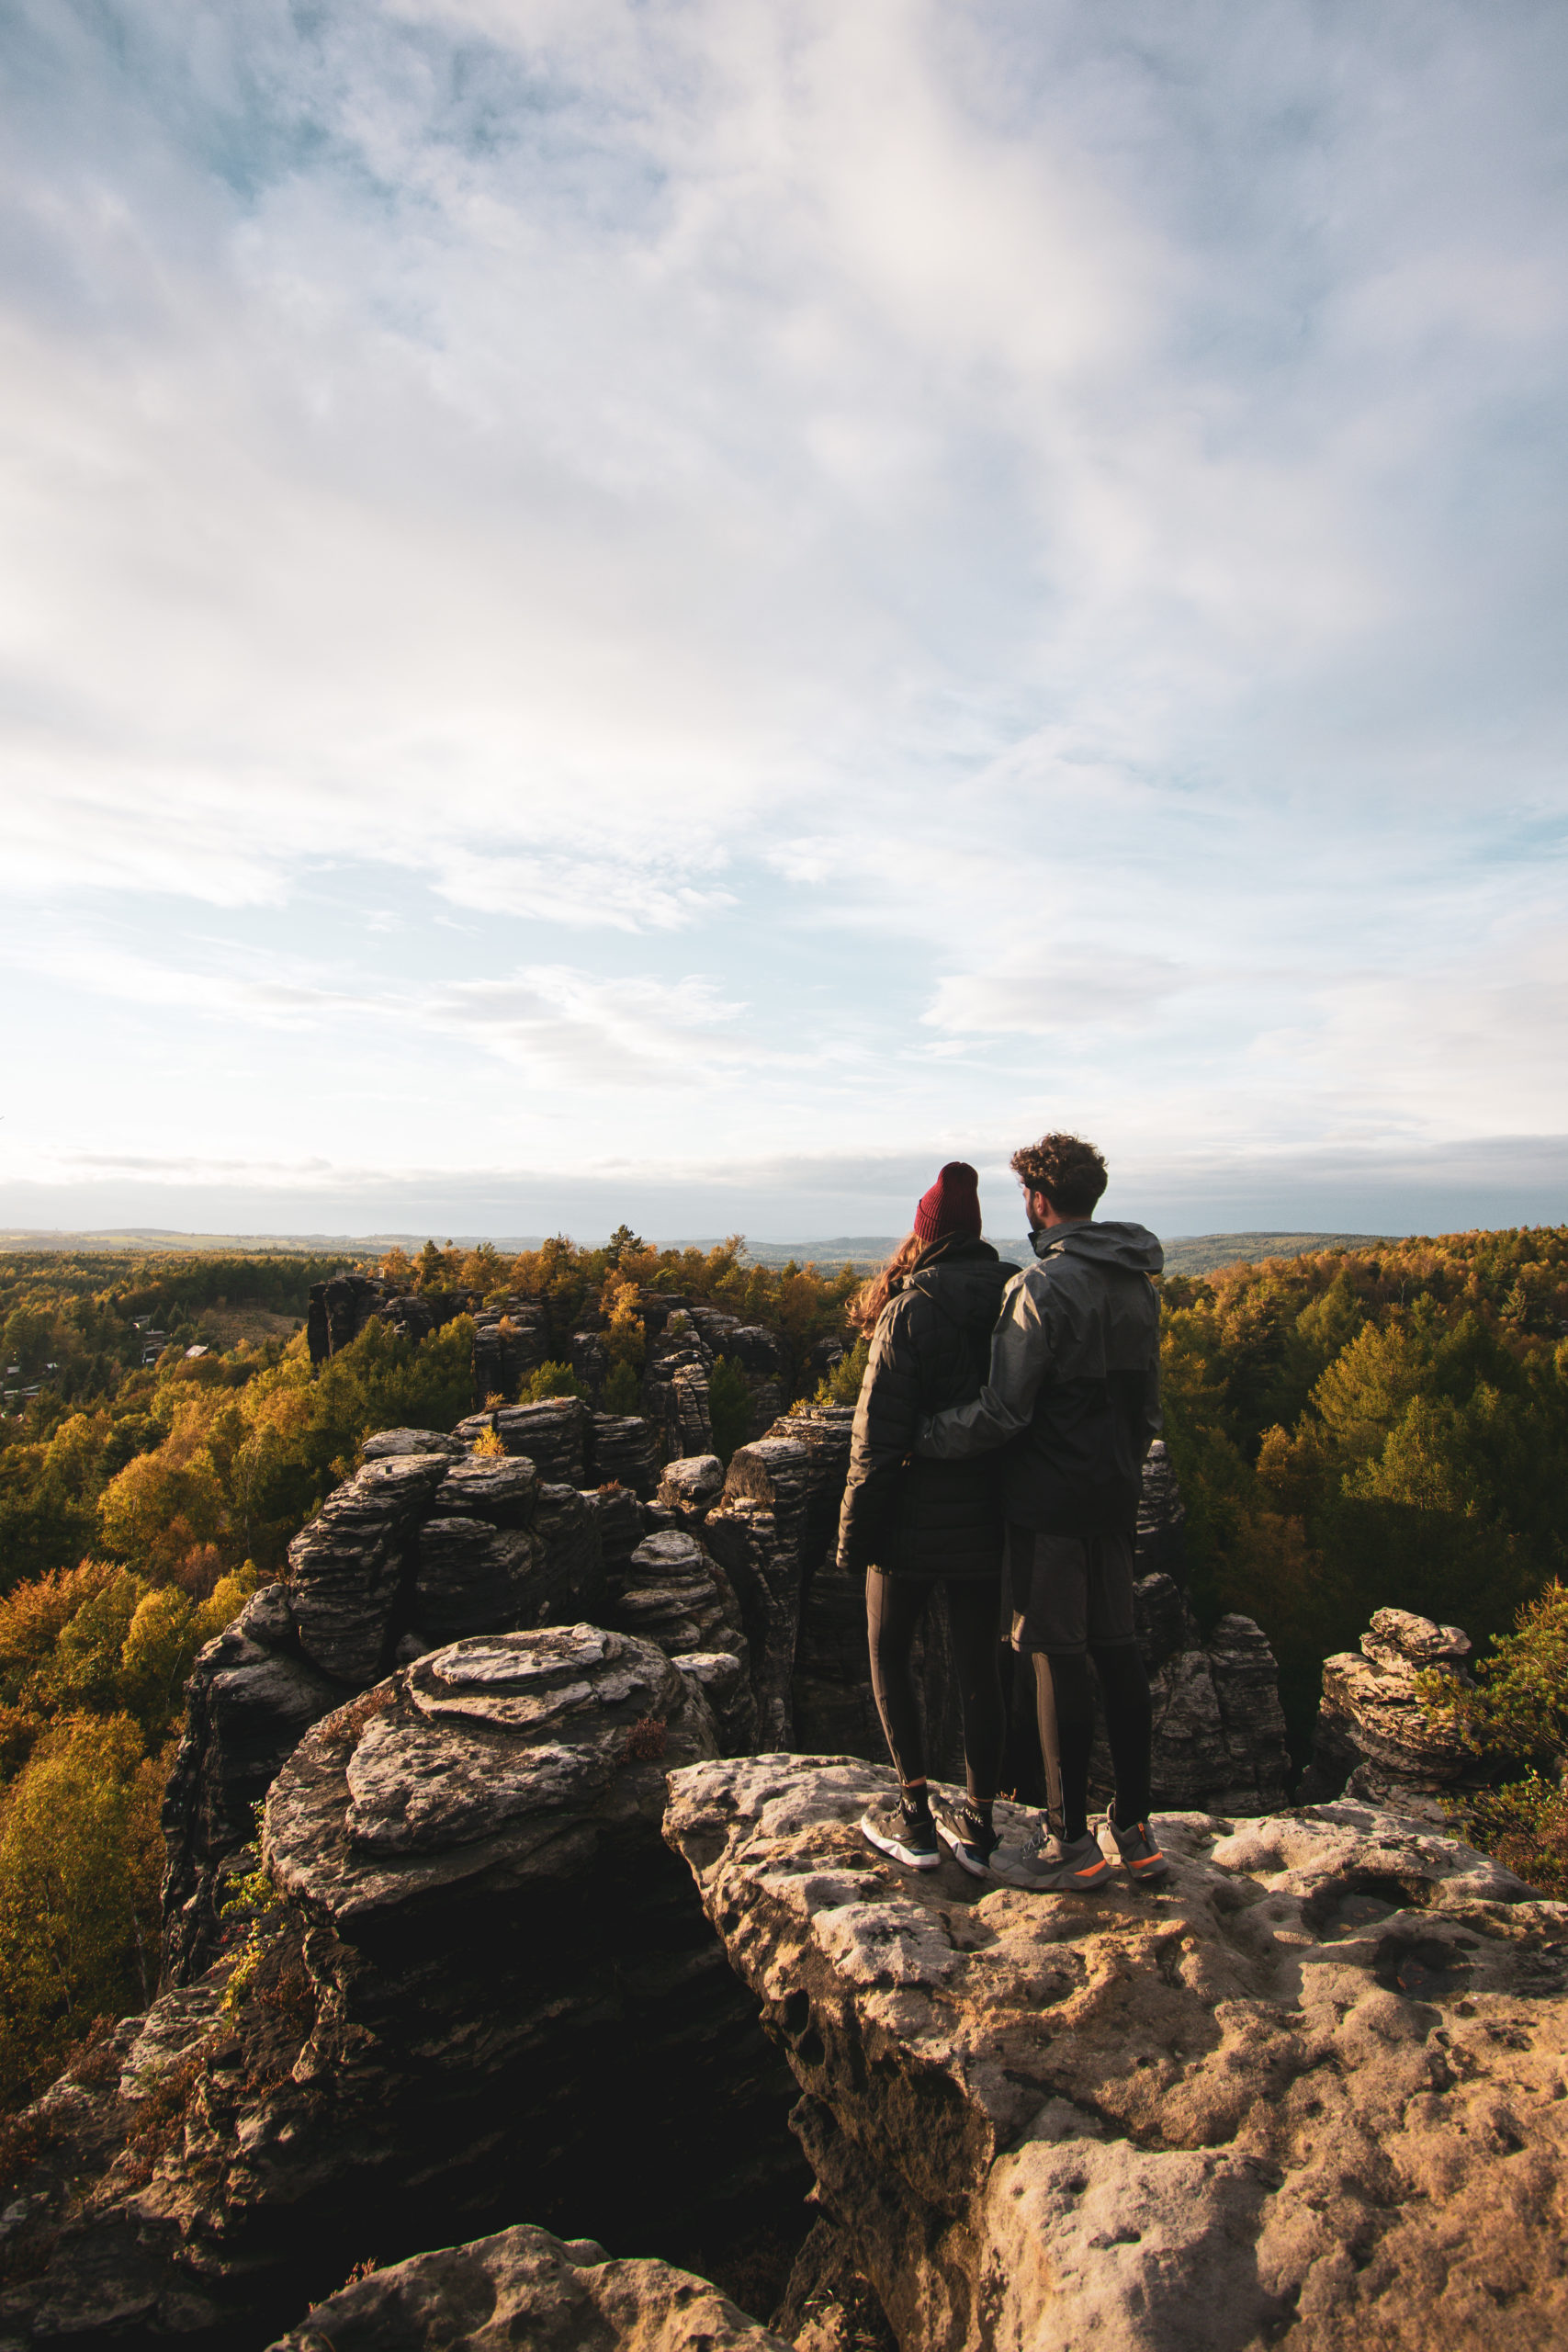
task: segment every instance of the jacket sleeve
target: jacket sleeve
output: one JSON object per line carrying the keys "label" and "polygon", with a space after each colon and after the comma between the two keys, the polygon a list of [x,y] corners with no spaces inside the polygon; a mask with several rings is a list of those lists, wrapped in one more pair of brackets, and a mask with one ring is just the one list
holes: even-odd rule
{"label": "jacket sleeve", "polygon": [[883,1313],[874,1335],[855,1410],[848,1479],[840,1510],[838,1564],[843,1569],[862,1568],[876,1562],[895,1529],[904,1463],[913,1450],[918,1419],[919,1372],[903,1301],[896,1298]]}
{"label": "jacket sleeve", "polygon": [[1030,1426],[1040,1385],[1049,1368],[1053,1352],[1045,1297],[1022,1275],[1009,1285],[993,1338],[987,1380],[975,1402],[948,1408],[921,1421],[916,1449],[923,1456],[941,1459],[960,1458],[1001,1445]]}

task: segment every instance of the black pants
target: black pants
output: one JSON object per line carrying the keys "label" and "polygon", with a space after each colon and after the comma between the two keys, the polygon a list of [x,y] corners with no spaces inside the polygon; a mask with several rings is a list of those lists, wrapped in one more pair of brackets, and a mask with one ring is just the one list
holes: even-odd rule
{"label": "black pants", "polygon": [[1089,1663],[1092,1657],[1104,1702],[1107,1734],[1115,1775],[1114,1820],[1126,1828],[1145,1818],[1150,1807],[1151,1694],[1146,1672],[1136,1644],[1089,1645],[1089,1652],[1032,1652],[1040,1738],[1045,1770],[1048,1826],[1060,1837],[1072,1841],[1087,1833],[1089,1771],[1094,1728],[1094,1689]]}
{"label": "black pants", "polygon": [[[998,1791],[1005,1729],[999,1665],[1000,1574],[996,1578],[943,1578],[962,1712],[967,1792],[977,1801],[992,1801]],[[867,1624],[873,1688],[891,1755],[902,1783],[922,1781],[926,1774],[923,1739],[912,1666],[912,1647],[930,1599],[934,1578],[890,1577],[873,1567],[866,1577]]]}

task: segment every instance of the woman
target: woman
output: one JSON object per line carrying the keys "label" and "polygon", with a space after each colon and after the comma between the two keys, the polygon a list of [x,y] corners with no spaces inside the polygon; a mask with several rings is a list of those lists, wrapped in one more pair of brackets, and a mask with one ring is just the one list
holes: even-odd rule
{"label": "woman", "polygon": [[[900,1785],[898,1794],[870,1807],[860,1826],[871,1845],[908,1868],[928,1871],[940,1864],[939,1833],[965,1870],[983,1877],[997,1841],[991,1824],[1005,1733],[998,1656],[1003,1541],[998,1454],[942,1462],[916,1458],[913,1450],[919,1417],[977,1397],[988,1369],[990,1340],[1006,1284],[1018,1271],[982,1239],[976,1171],[965,1163],[949,1163],[919,1204],[914,1228],[879,1274],[861,1289],[851,1313],[873,1340],[856,1408],[849,1478],[840,1521],[839,1566],[865,1571],[872,1685]],[[967,1797],[961,1806],[931,1808],[912,1663],[912,1646],[937,1579],[944,1584],[962,1708]]]}

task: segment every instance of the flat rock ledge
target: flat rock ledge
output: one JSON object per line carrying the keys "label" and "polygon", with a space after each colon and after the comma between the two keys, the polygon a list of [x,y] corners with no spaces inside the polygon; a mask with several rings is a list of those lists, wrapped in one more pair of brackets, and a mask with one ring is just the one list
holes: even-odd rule
{"label": "flat rock ledge", "polygon": [[276,2341],[269,2352],[502,2352],[520,2345],[549,2346],[555,2352],[788,2352],[782,2340],[749,2318],[707,2281],[655,2259],[614,2260],[592,2239],[561,2240],[541,2228],[519,2225],[481,2240],[422,2255],[352,2284],[311,2310],[305,2322]]}
{"label": "flat rock ledge", "polygon": [[1158,1819],[1176,1871],[1161,1891],[1113,1881],[1097,1896],[1033,1894],[942,1871],[919,1878],[884,1862],[857,1835],[860,1812],[892,1779],[863,1761],[779,1755],[696,1764],[672,1774],[664,1835],[688,1862],[732,1964],[784,2043],[804,2096],[791,2119],[817,2175],[818,2202],[880,2298],[902,2351],[1239,2352],[1286,2343],[1296,2352],[1510,2351],[1568,2341],[1568,1905],[1541,1900],[1506,1870],[1406,1818],[1348,1801],[1235,1822],[1189,1812]]}

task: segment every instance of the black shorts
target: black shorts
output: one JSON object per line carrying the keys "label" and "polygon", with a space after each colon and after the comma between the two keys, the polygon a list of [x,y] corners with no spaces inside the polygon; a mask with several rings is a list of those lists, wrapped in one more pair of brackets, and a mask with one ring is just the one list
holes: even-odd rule
{"label": "black shorts", "polygon": [[1134,1538],[1117,1532],[1079,1537],[1054,1535],[1010,1524],[1007,1532],[1007,1565],[1010,1596],[1012,1648],[1021,1652],[1082,1653],[1089,1646],[1131,1644],[1136,1640],[1134,1598]]}

